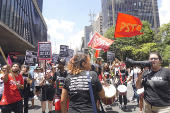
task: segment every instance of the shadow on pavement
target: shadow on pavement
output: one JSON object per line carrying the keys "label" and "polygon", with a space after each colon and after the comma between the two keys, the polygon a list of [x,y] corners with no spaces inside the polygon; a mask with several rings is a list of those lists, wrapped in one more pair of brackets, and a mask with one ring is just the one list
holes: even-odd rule
{"label": "shadow on pavement", "polygon": [[34,108],[28,108],[31,109],[35,109],[33,110],[41,109],[41,106],[38,105],[34,105]]}
{"label": "shadow on pavement", "polygon": [[104,108],[106,109],[105,112],[108,113],[120,113],[117,111],[115,111],[111,108]]}
{"label": "shadow on pavement", "polygon": [[53,109],[51,113],[56,113],[58,112],[54,110]]}
{"label": "shadow on pavement", "polygon": [[131,112],[136,111],[136,107],[140,106],[138,105],[127,105],[128,109],[129,110],[122,110],[126,112]]}

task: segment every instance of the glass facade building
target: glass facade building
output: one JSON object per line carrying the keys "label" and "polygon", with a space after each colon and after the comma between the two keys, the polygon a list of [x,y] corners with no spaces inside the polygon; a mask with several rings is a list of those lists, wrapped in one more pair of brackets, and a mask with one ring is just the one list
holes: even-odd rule
{"label": "glass facade building", "polygon": [[[158,5],[157,0],[105,0],[101,0],[102,4],[102,8],[103,24],[103,29],[104,35],[108,29],[113,25],[115,25],[118,12],[135,16],[136,17],[140,18],[140,20],[148,21],[151,25],[151,28],[154,30],[158,30],[156,29],[160,27],[159,14],[158,9]],[[112,4],[113,6],[113,12],[112,9]],[[113,3],[111,2],[113,1]]]}
{"label": "glass facade building", "polygon": [[34,0],[0,0],[0,21],[2,22],[12,30],[15,32],[31,44],[35,46],[37,51],[38,43],[38,42],[43,41],[47,41],[47,29],[39,14],[33,1]]}
{"label": "glass facade building", "polygon": [[43,6],[43,0],[36,0],[39,8],[42,14]]}

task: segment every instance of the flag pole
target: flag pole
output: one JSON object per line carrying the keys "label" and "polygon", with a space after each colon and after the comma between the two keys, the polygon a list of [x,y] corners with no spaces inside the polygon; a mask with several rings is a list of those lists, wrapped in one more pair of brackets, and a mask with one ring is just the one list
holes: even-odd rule
{"label": "flag pole", "polygon": [[[3,57],[7,65],[9,65],[7,61],[3,51],[1,47],[0,46],[0,50]],[[9,70],[12,75],[12,76],[16,83],[17,83],[17,82],[12,71],[10,70]]]}

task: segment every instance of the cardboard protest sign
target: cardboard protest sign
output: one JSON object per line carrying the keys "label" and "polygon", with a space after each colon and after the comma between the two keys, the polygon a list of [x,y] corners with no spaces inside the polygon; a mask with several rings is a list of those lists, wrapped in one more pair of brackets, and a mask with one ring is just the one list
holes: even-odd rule
{"label": "cardboard protest sign", "polygon": [[38,42],[38,59],[41,60],[52,60],[52,53],[51,46],[51,42]]}
{"label": "cardboard protest sign", "polygon": [[35,66],[36,63],[38,63],[38,57],[37,59],[38,53],[36,52],[27,50],[26,53],[25,60],[24,64],[27,65],[31,66]]}
{"label": "cardboard protest sign", "polygon": [[115,55],[114,51],[107,51],[107,62],[113,62],[115,57]]}
{"label": "cardboard protest sign", "polygon": [[60,45],[60,48],[59,57],[67,57],[68,55],[68,51],[69,47],[66,45]]}
{"label": "cardboard protest sign", "polygon": [[52,57],[52,63],[57,64],[58,63],[57,59],[58,61],[59,55],[60,54],[53,54]]}
{"label": "cardboard protest sign", "polygon": [[75,50],[69,49],[68,50],[68,57],[71,58],[73,57],[74,51]]}

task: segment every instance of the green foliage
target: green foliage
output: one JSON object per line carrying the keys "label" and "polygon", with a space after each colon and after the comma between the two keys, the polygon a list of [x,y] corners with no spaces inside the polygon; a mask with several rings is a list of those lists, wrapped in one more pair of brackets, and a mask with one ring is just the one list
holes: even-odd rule
{"label": "green foliage", "polygon": [[163,64],[166,66],[169,65],[170,61],[170,45],[167,45],[162,53]]}
{"label": "green foliage", "polygon": [[164,41],[162,43],[166,44],[170,44],[170,23],[167,24],[163,24],[162,27],[159,28],[159,33],[157,34],[156,41],[159,42],[162,40]]}
{"label": "green foliage", "polygon": [[[125,61],[126,57],[136,60],[146,60],[148,58],[149,52],[150,49],[154,49],[156,45],[156,43],[154,43],[154,33],[151,29],[151,27],[150,23],[146,22],[147,21],[142,21],[143,27],[141,31],[141,32],[145,33],[144,34],[132,37],[130,37],[118,38],[114,39],[115,26],[113,26],[106,32],[104,36],[107,38],[114,40],[114,50],[113,47],[113,43],[110,47],[109,50],[111,51],[115,51],[116,58],[117,58],[122,61]],[[107,53],[105,52],[101,52],[101,55],[106,62],[107,60]]]}
{"label": "green foliage", "polygon": [[[149,53],[152,52],[158,51],[161,55],[163,60],[163,64],[164,66],[168,66],[170,63],[170,23],[162,25],[163,26],[159,28],[159,32],[156,36],[155,33],[155,32],[151,30],[151,24],[146,21],[142,21],[143,26],[141,32],[145,33],[144,34],[132,37],[116,38],[114,39],[115,26],[113,26],[106,32],[104,36],[107,38],[114,40],[114,42],[109,48],[109,51],[114,51],[115,53],[116,58],[121,61],[125,61],[126,57],[127,57],[134,60],[138,60],[140,61],[147,60],[149,56]],[[102,51],[101,50],[100,55],[105,61],[106,63],[107,59],[107,52]],[[114,43],[114,47],[113,46]]]}

